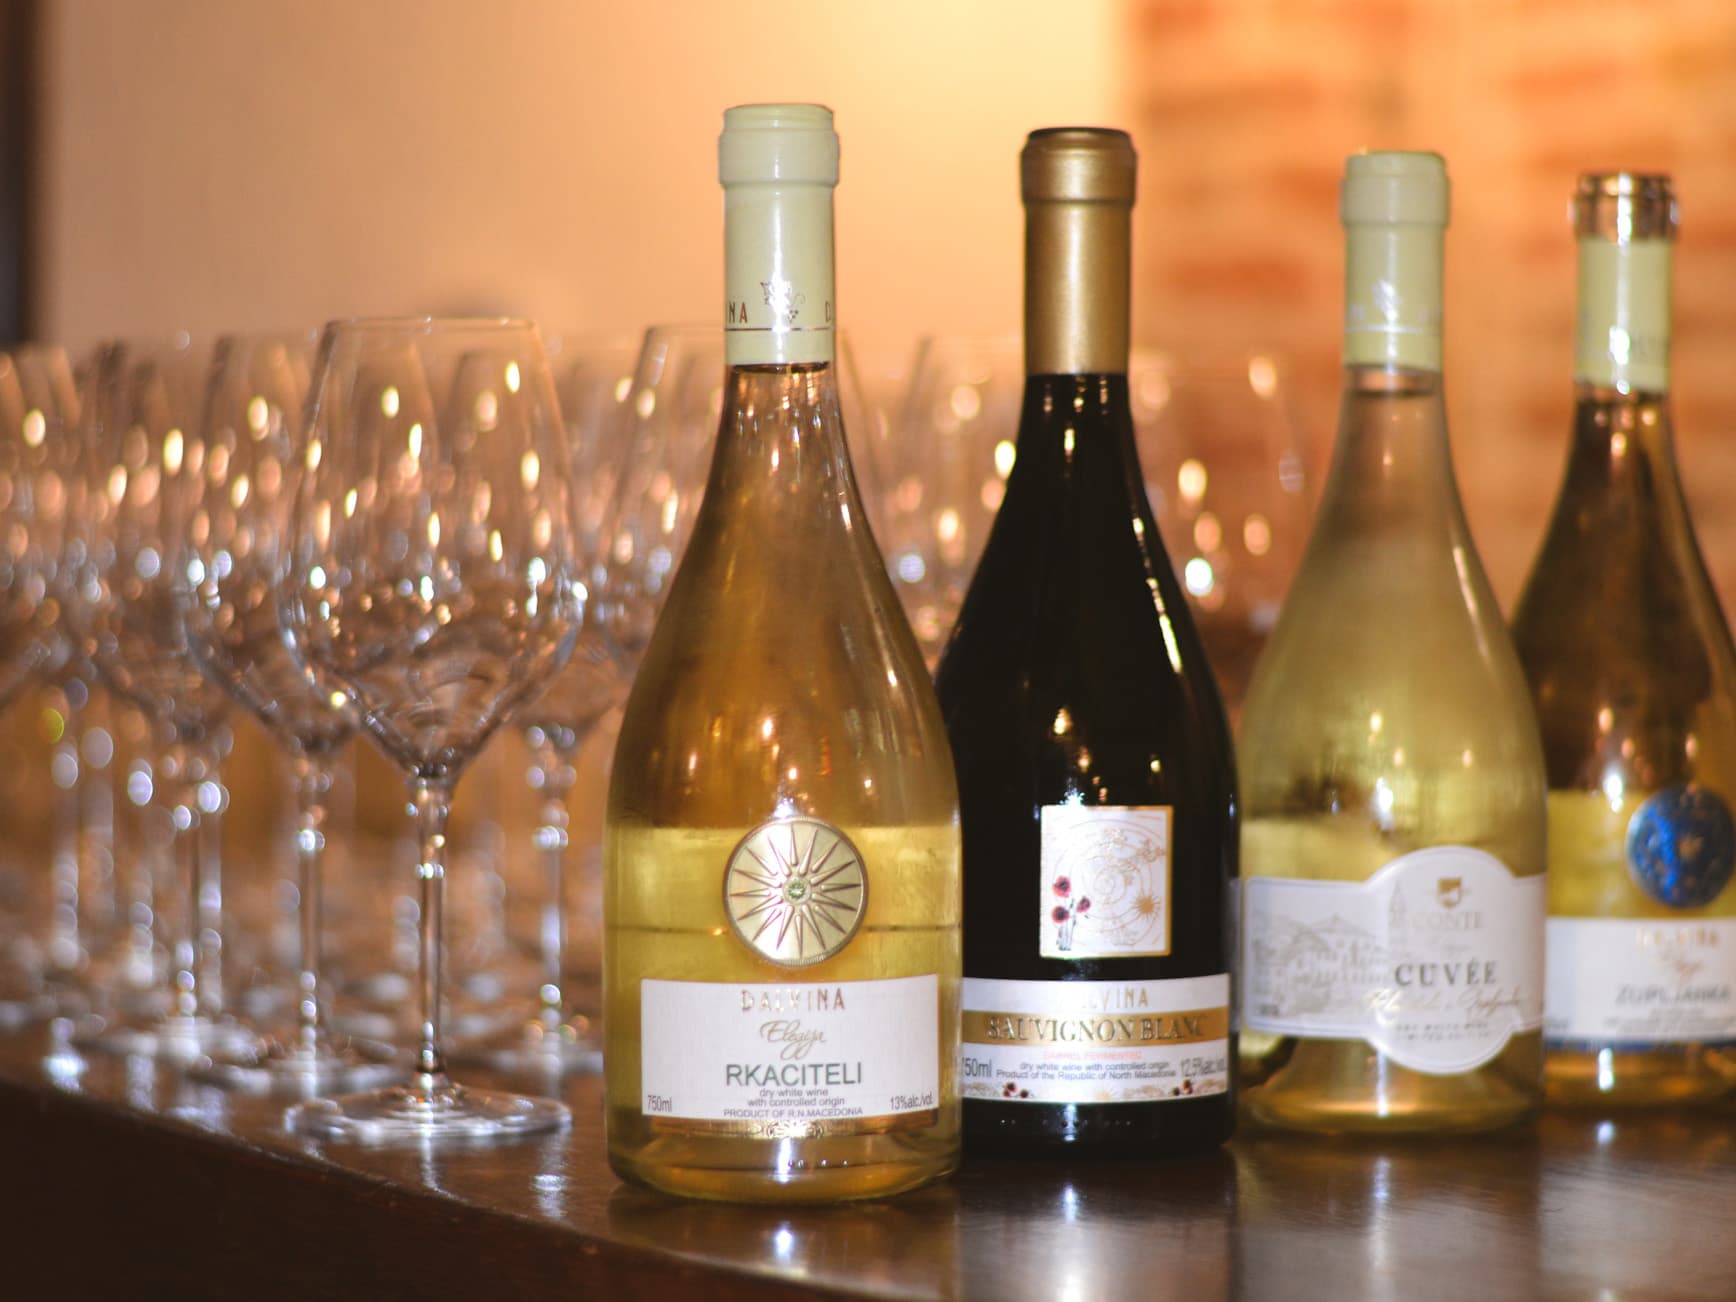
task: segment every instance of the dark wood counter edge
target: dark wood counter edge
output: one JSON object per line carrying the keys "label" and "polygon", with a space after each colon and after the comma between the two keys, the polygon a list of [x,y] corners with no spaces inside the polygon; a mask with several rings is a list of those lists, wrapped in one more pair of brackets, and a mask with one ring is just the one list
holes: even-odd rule
{"label": "dark wood counter edge", "polygon": [[[512,1215],[351,1170],[318,1155],[265,1148],[191,1123],[0,1077],[0,1146],[11,1208],[0,1217],[0,1293],[15,1299],[121,1296],[232,1299],[294,1298],[302,1302],[343,1293],[372,1298],[485,1296],[492,1300],[558,1297],[660,1300],[703,1295],[718,1302],[838,1297],[837,1292],[609,1241],[560,1223]],[[122,1145],[128,1160],[113,1160]]]}

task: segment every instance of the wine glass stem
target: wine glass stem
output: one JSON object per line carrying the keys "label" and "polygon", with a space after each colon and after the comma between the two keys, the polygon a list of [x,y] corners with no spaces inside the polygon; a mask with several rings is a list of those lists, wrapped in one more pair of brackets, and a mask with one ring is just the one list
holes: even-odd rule
{"label": "wine glass stem", "polygon": [[203,865],[199,839],[198,778],[193,746],[178,738],[169,743],[157,776],[167,795],[166,805],[171,825],[170,853],[186,914],[172,938],[172,1016],[193,1019],[201,1014],[208,993],[201,988],[202,962]]}
{"label": "wine glass stem", "polygon": [[318,1045],[323,1017],[322,1002],[318,972],[321,929],[321,863],[325,844],[326,802],[332,783],[331,770],[325,760],[300,754],[295,761],[298,809],[297,850],[299,907],[300,959],[297,1037],[300,1050],[312,1054]]}
{"label": "wine glass stem", "polygon": [[417,1069],[425,1088],[437,1085],[445,1075],[441,1045],[440,1004],[444,942],[445,870],[446,828],[450,805],[450,787],[425,778],[416,778],[412,785],[420,848],[418,869],[420,901],[418,925],[421,1027]]}
{"label": "wine glass stem", "polygon": [[79,968],[82,951],[80,932],[80,760],[78,743],[80,722],[74,699],[83,696],[72,683],[65,689],[55,689],[49,708],[61,719],[61,732],[51,753],[51,777],[55,792],[52,835],[52,912],[49,951],[51,965],[57,972],[70,972]]}
{"label": "wine glass stem", "polygon": [[197,850],[196,922],[197,928],[196,960],[201,1009],[210,1015],[219,1015],[225,1004],[222,982],[223,908],[222,863],[222,816],[225,799],[220,777],[220,744],[215,740],[194,750],[191,794]]}
{"label": "wine glass stem", "polygon": [[546,739],[536,746],[536,761],[540,771],[543,800],[540,824],[536,833],[536,844],[543,854],[548,881],[543,905],[540,931],[543,979],[539,992],[539,1020],[544,1027],[553,1032],[565,1019],[562,983],[566,937],[565,884],[565,862],[569,839],[568,797],[576,777],[571,747],[562,747]]}

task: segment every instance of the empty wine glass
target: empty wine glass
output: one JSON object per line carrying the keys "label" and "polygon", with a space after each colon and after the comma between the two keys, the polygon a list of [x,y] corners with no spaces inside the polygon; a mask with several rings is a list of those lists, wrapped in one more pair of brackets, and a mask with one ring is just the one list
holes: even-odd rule
{"label": "empty wine glass", "polygon": [[978,339],[930,337],[919,342],[904,395],[885,434],[866,449],[878,489],[868,494],[875,535],[931,672],[937,665],[996,514],[1013,463],[1024,377],[1022,342],[1016,337]]}
{"label": "empty wine glass", "polygon": [[302,419],[316,340],[311,334],[225,336],[216,347],[203,407],[204,457],[186,532],[174,557],[190,651],[201,668],[262,723],[292,761],[296,790],[299,936],[299,970],[294,1031],[214,1058],[210,1080],[271,1093],[321,1094],[383,1081],[393,1073],[391,1048],[332,1036],[327,1031],[319,961],[321,930],[321,864],[334,756],[354,730],[345,697],[314,686],[291,656],[279,622],[278,581],[289,559],[289,505],[307,453]]}
{"label": "empty wine glass", "polygon": [[1130,394],[1140,459],[1149,495],[1172,563],[1184,585],[1231,719],[1235,721],[1258,655],[1274,625],[1302,552],[1308,526],[1303,464],[1284,366],[1276,355],[1260,351],[1177,354],[1142,349],[1134,354],[1130,370]]}
{"label": "empty wine glass", "polygon": [[66,477],[78,402],[65,352],[54,346],[24,345],[0,354],[0,709],[4,709],[34,675],[57,689],[45,717],[59,717],[66,727],[54,744],[51,774],[56,791],[50,851],[51,886],[49,918],[38,947],[34,937],[23,937],[0,958],[0,1025],[14,1025],[56,1012],[72,1011],[83,1002],[76,981],[86,956],[80,935],[80,865],[75,712],[69,701],[85,699],[83,682],[59,688],[75,662],[59,599],[65,540]]}
{"label": "empty wine glass", "polygon": [[377,744],[408,776],[419,836],[419,1045],[408,1085],[302,1103],[288,1113],[292,1129],[321,1137],[366,1142],[415,1142],[506,1137],[564,1126],[570,1115],[558,1101],[461,1088],[446,1075],[440,1009],[447,815],[456,778],[485,741],[557,669],[570,652],[583,611],[579,579],[572,562],[566,440],[539,336],[527,322],[420,319],[334,322],[323,336],[309,400],[306,454],[292,512],[292,555],[280,592],[284,629],[304,670],[344,694]]}
{"label": "empty wine glass", "polygon": [[[530,1014],[506,1032],[464,1052],[498,1070],[545,1076],[602,1067],[595,990],[575,999],[574,983],[567,978],[569,837],[568,799],[576,779],[577,752],[611,708],[624,699],[625,687],[615,649],[600,619],[602,603],[591,599],[572,656],[519,715],[534,760],[527,778],[542,803],[533,841],[547,877],[538,926],[539,983]],[[566,427],[573,506],[574,552],[589,590],[601,591],[606,575],[600,560],[617,489],[627,431],[625,421],[638,351],[635,344],[609,340],[589,341],[569,335],[548,339],[547,350]]]}
{"label": "empty wine glass", "polygon": [[189,657],[175,590],[172,553],[187,531],[206,453],[199,423],[206,370],[204,353],[184,335],[153,343],[116,342],[102,346],[92,364],[79,429],[81,467],[70,508],[76,542],[75,597],[67,606],[85,651],[111,690],[150,715],[159,733],[158,761],[151,774],[151,796],[167,813],[183,914],[172,927],[170,1004],[163,1014],[125,1019],[99,1036],[98,1046],[121,1052],[189,1061],[239,1047],[246,1033],[222,1011],[220,862],[214,818],[222,803],[218,776],[224,696]]}

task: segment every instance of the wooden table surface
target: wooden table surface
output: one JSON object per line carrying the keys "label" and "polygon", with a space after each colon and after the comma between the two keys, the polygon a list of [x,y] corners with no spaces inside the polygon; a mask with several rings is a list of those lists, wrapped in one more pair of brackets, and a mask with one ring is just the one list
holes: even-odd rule
{"label": "wooden table surface", "polygon": [[1534,1130],[1455,1142],[1350,1142],[1245,1134],[1224,1152],[1182,1162],[1060,1165],[973,1161],[951,1182],[888,1202],[826,1209],[768,1209],[680,1202],[622,1187],[603,1160],[600,1081],[577,1076],[563,1088],[576,1120],[570,1135],[461,1152],[323,1147],[283,1131],[280,1104],[200,1086],[139,1060],[45,1061],[46,1031],[0,1037],[0,1298],[441,1298],[774,1299],[815,1296],[1016,1299],[1491,1299],[1736,1299],[1736,1110],[1608,1118],[1552,1114]]}

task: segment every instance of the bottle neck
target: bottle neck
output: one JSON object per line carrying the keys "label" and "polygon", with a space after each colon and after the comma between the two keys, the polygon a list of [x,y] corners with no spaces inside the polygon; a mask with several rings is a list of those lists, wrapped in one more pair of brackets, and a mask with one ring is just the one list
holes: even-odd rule
{"label": "bottle neck", "polygon": [[1441,370],[1443,226],[1423,223],[1359,223],[1346,226],[1344,360],[1347,367],[1389,367],[1437,373]]}
{"label": "bottle neck", "polygon": [[725,359],[730,366],[828,363],[833,360],[835,323],[832,186],[818,183],[788,184],[737,183],[725,185]]}
{"label": "bottle neck", "polygon": [[1583,235],[1578,244],[1578,305],[1575,339],[1575,379],[1583,399],[1590,392],[1666,394],[1670,384],[1672,243],[1667,237],[1622,241]]}
{"label": "bottle neck", "polygon": [[1131,203],[1118,201],[1026,200],[1024,330],[1027,375],[1125,374],[1128,367],[1130,324]]}
{"label": "bottle neck", "polygon": [[787,505],[836,500],[845,493],[853,504],[855,496],[832,365],[825,361],[784,364],[732,364],[726,376],[721,427],[706,500],[734,501],[736,510],[749,512],[742,519],[762,521]]}
{"label": "bottle neck", "polygon": [[1410,531],[1415,529],[1454,528],[1463,518],[1451,459],[1440,374],[1434,370],[1351,364],[1346,369],[1334,458],[1320,507],[1322,524],[1346,528]]}

